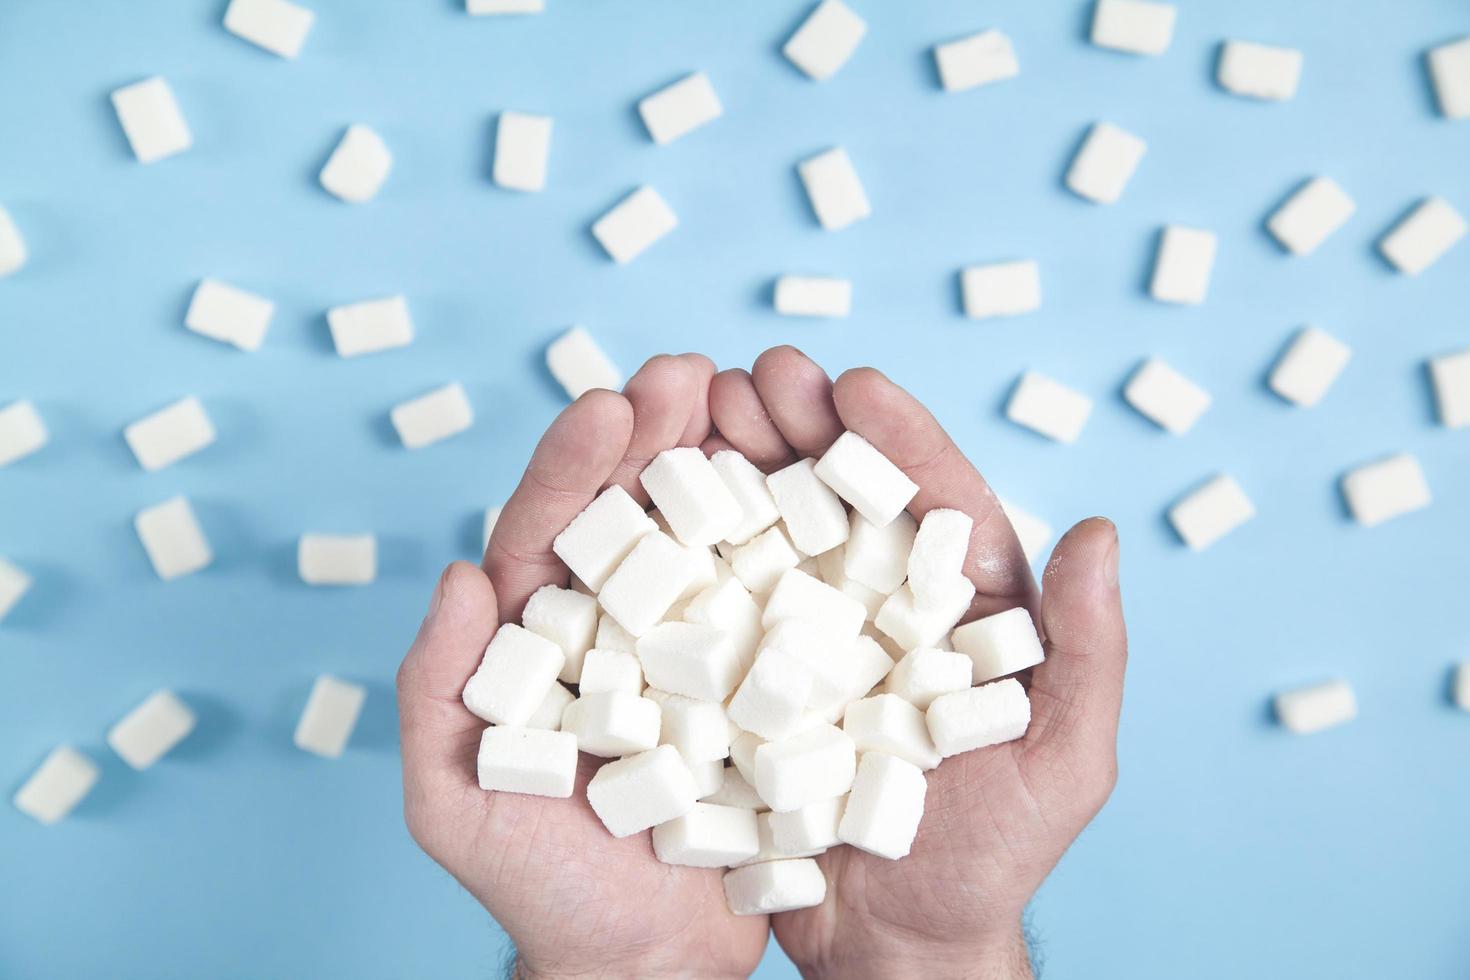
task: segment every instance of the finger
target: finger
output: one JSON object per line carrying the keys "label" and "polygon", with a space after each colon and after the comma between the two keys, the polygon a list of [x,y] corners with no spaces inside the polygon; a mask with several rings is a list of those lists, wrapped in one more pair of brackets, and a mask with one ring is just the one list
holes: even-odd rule
{"label": "finger", "polygon": [[632,408],[621,394],[594,388],[565,409],[544,433],[518,486],[505,504],[492,534],[483,564],[497,595],[501,621],[517,621],[529,596],[545,584],[566,585],[570,573],[552,551],[553,540],[597,495],[626,452],[634,425]]}
{"label": "finger", "polygon": [[700,444],[701,451],[708,457],[712,457],[717,452],[728,450],[733,450],[736,448],[722,436],[717,433],[712,435]]}
{"label": "finger", "polygon": [[716,370],[714,362],[704,354],[686,353],[679,356],[692,370],[695,382],[695,387],[688,420],[683,434],[678,442],[679,446],[699,446],[709,437],[713,428],[709,403],[709,389]]}
{"label": "finger", "polygon": [[874,368],[859,368],[845,372],[834,385],[834,398],[842,425],[866,438],[876,449],[902,469],[920,488],[907,509],[918,519],[933,508],[951,508],[968,514],[974,522],[965,572],[977,588],[971,616],[987,615],[1022,604],[1036,613],[1036,587],[1021,546],[993,491],[932,415],[914,397]]}
{"label": "finger", "polygon": [[736,449],[761,470],[768,473],[794,462],[796,458],[786,440],[770,417],[749,373],[738,368],[719,372],[712,380],[709,395],[714,428]]}
{"label": "finger", "polygon": [[767,350],[758,357],[752,369],[754,385],[772,421],[798,457],[819,456],[844,430],[833,400],[832,383],[820,366],[794,347],[782,346]]}
{"label": "finger", "polygon": [[639,474],[658,453],[680,444],[690,420],[692,405],[700,387],[695,368],[682,358],[670,355],[658,355],[645,363],[625,385],[624,393],[633,410],[632,432],[621,459],[607,478],[607,484],[621,486],[637,501],[646,507],[650,499],[638,479]]}

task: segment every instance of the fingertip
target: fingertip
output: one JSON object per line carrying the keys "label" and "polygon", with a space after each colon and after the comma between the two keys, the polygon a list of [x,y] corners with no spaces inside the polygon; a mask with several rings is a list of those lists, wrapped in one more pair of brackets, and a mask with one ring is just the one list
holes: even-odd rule
{"label": "fingertip", "polygon": [[479,565],[462,560],[456,560],[447,566],[441,575],[436,593],[437,604],[430,616],[451,616],[463,618],[469,615],[476,615],[494,603],[494,591],[491,582]]}
{"label": "fingertip", "polygon": [[1107,517],[1095,516],[1081,521],[1066,532],[1055,547],[1043,574],[1043,582],[1049,585],[1059,576],[1072,574],[1073,568],[1078,565],[1098,571],[1100,584],[1110,588],[1116,586],[1118,578],[1119,538],[1116,525]]}

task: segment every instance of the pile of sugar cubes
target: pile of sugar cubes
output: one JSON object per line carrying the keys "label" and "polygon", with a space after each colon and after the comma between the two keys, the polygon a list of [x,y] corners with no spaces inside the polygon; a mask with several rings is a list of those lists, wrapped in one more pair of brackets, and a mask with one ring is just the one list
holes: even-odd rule
{"label": "pile of sugar cubes", "polygon": [[919,488],[859,434],[846,431],[819,460],[804,459],[767,476],[738,452],[675,448],[657,455],[640,477],[656,510],[649,514],[620,486],[604,491],[555,538],[554,551],[573,573],[572,589],[546,585],[529,598],[520,623],[501,625],[462,694],[467,708],[487,722],[477,761],[482,789],[565,798],[573,794],[579,751],[607,760],[586,785],[588,802],[611,834],[620,838],[651,829],[654,854],[666,864],[723,869],[728,906],[738,915],[765,914],[820,904],[827,888],[814,856],[844,843],[891,861],[908,855],[923,816],[927,772],[950,756],[1022,737],[1031,721],[1028,695],[1013,675],[1043,661],[1042,647],[1027,609],[1015,608],[959,626],[976,593],[964,570],[973,520],[955,509],[933,509],[918,523],[905,510]]}

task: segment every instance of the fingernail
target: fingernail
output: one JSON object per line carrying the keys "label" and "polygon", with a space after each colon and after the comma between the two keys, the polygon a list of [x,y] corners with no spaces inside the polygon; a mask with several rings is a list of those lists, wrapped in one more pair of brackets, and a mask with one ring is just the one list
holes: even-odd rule
{"label": "fingernail", "polygon": [[1120,544],[1116,529],[1114,528],[1113,538],[1104,561],[1104,575],[1107,585],[1111,588],[1116,588],[1119,581]]}

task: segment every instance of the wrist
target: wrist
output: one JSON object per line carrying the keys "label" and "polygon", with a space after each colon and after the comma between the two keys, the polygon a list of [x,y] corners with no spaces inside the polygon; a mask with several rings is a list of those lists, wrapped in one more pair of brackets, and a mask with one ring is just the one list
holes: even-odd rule
{"label": "wrist", "polygon": [[[659,980],[663,978],[689,977],[689,964],[675,965],[657,956],[635,959],[617,959],[609,958],[590,963],[567,963],[563,962],[535,965],[517,953],[512,963],[508,980],[592,980],[596,978],[619,978],[636,977],[640,980]],[[698,976],[712,980],[744,980],[748,975],[748,971],[726,973],[701,969]]]}
{"label": "wrist", "polygon": [[922,976],[929,980],[1030,980],[1034,977],[1028,945],[1018,921],[1013,927],[988,937],[972,937],[950,941],[919,937],[883,937],[871,933],[865,942],[832,950],[818,962],[797,964],[802,977],[808,980],[884,980]]}

